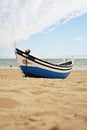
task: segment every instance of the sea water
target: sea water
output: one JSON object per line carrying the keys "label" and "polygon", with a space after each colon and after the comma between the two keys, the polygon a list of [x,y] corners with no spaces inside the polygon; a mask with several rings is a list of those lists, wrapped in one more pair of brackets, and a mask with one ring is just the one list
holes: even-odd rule
{"label": "sea water", "polygon": [[15,59],[0,59],[0,68],[5,68],[14,67],[14,68],[18,66],[17,64],[17,60]]}
{"label": "sea water", "polygon": [[[18,68],[18,64],[16,59],[0,59],[0,68]],[[74,61],[74,65],[73,69],[76,70],[87,70],[87,59],[86,58],[84,59],[75,59]],[[43,59],[45,60],[52,63],[59,64],[57,63],[62,62],[62,59],[56,59],[58,58],[54,59],[56,58],[52,59],[50,58],[48,59]]]}

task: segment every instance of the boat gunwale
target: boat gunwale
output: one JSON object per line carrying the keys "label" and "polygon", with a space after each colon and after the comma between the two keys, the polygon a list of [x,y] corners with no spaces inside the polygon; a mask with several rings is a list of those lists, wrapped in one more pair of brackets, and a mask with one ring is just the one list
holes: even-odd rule
{"label": "boat gunwale", "polygon": [[[42,65],[43,66],[49,67],[49,68],[56,69],[56,70],[62,70],[63,71],[71,70],[73,65],[72,63],[71,66],[62,66],[62,67],[60,65],[52,64],[52,63],[40,59],[29,54],[28,56],[26,53],[17,48],[16,48],[16,50],[19,50],[16,52],[18,54],[21,55],[22,57],[24,57],[38,64]],[[21,53],[18,53],[18,51],[20,51]],[[37,59],[38,61],[36,61]],[[41,63],[42,61],[43,63]],[[45,65],[44,63],[46,63]],[[46,64],[48,64],[47,66]],[[51,67],[50,65],[52,65]],[[41,61],[39,62],[39,61]]]}

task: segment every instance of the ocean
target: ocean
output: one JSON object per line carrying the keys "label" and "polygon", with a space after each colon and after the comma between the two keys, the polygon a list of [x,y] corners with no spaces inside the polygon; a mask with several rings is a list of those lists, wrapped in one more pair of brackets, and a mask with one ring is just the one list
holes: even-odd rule
{"label": "ocean", "polygon": [[[15,59],[0,59],[0,68],[10,68],[10,67],[14,68],[18,68],[17,60]],[[87,59],[75,59],[74,61],[74,65],[73,69],[76,70],[87,70]],[[57,63],[62,62],[62,59],[43,59],[49,62],[57,64]]]}

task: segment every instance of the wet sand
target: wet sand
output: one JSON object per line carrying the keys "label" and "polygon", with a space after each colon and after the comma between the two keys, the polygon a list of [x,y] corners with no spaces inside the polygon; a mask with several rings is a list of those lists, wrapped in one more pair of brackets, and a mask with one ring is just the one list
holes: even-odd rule
{"label": "wet sand", "polygon": [[87,71],[79,71],[81,70],[72,71],[68,78],[63,80],[61,79],[57,79],[37,78],[23,78],[19,69],[8,68],[10,69],[0,69],[0,130],[87,130]]}

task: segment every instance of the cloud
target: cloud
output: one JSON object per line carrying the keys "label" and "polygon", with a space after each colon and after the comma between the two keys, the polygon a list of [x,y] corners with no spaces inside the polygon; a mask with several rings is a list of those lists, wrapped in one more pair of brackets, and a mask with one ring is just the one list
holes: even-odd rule
{"label": "cloud", "polygon": [[8,45],[16,40],[17,41],[22,39],[26,39],[30,37],[30,36],[40,32],[47,28],[48,28],[53,25],[59,23],[61,24],[61,20],[64,19],[64,22],[67,22],[68,20],[81,15],[85,13],[87,13],[87,0],[71,0],[73,1],[65,0],[0,0],[0,46],[4,47]]}
{"label": "cloud", "polygon": [[84,36],[79,36],[81,37],[77,37],[76,36],[75,41],[77,41],[81,43],[85,41],[86,39],[86,37]]}

